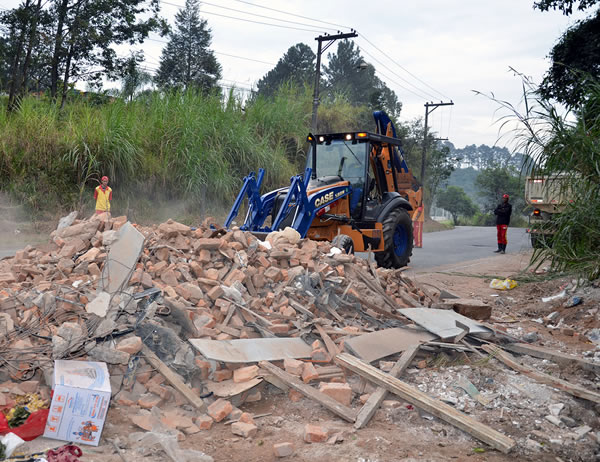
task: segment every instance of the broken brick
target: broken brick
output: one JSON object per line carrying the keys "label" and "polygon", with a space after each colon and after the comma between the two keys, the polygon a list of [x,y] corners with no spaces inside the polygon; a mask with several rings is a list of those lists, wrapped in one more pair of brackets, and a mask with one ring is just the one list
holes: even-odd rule
{"label": "broken brick", "polygon": [[233,409],[233,408],[230,402],[219,397],[215,402],[208,406],[208,415],[213,418],[216,422],[220,422],[228,416]]}
{"label": "broken brick", "polygon": [[353,392],[349,384],[345,383],[329,383],[321,382],[320,385],[319,390],[323,393],[329,396],[345,406],[350,406],[352,400],[352,396]]}
{"label": "broken brick", "polygon": [[255,378],[258,374],[259,367],[255,365],[252,366],[244,367],[237,369],[233,372],[233,381],[236,383],[245,382]]}
{"label": "broken brick", "polygon": [[289,442],[283,442],[281,443],[277,443],[273,444],[273,452],[276,457],[281,458],[289,456],[293,454],[294,450],[293,444]]}
{"label": "broken brick", "polygon": [[246,438],[253,437],[257,434],[258,429],[256,425],[242,422],[236,422],[232,424],[232,433],[236,435],[242,436]]}
{"label": "broken brick", "polygon": [[327,440],[327,434],[319,425],[306,424],[304,428],[304,435],[303,437],[305,442],[310,443],[314,443],[323,442]]}

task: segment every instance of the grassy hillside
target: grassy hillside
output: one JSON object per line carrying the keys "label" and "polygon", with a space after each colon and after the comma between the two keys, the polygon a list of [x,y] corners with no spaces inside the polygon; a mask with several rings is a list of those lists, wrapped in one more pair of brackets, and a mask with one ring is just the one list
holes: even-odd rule
{"label": "grassy hillside", "polygon": [[[117,99],[108,104],[94,105],[84,101],[71,102],[61,111],[48,101],[31,98],[24,99],[17,112],[9,114],[3,105],[0,111],[0,174],[3,180],[0,189],[36,213],[52,213],[76,207],[88,212],[93,209],[92,191],[102,175],[108,175],[115,193],[114,206],[121,209],[152,209],[162,205],[185,204],[185,208],[198,212],[225,204],[229,206],[248,171],[266,168],[265,189],[289,183],[290,176],[301,171],[304,163],[305,136],[310,125],[311,97],[304,90],[282,89],[272,100],[257,99],[246,105],[231,95],[225,101],[217,96],[205,96],[195,93],[156,94],[130,102]],[[352,114],[334,107],[324,107],[324,114],[330,113],[333,125],[344,125]]]}

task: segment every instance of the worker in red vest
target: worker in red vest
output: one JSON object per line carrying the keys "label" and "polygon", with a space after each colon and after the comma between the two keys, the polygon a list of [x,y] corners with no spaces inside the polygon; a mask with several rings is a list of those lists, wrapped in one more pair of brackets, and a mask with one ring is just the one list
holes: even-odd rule
{"label": "worker in red vest", "polygon": [[497,233],[498,249],[494,252],[505,254],[507,243],[507,229],[510,221],[512,210],[512,206],[509,202],[509,195],[505,193],[502,197],[502,203],[499,204],[494,211],[496,217]]}
{"label": "worker in red vest", "polygon": [[95,188],[94,197],[96,201],[96,214],[109,213],[111,206],[110,202],[112,199],[112,189],[108,185],[109,179],[107,176],[103,176],[101,180],[101,184]]}

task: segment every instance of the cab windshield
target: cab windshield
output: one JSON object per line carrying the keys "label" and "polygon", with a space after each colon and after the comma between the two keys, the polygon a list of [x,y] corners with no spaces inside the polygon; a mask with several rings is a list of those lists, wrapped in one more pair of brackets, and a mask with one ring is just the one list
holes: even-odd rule
{"label": "cab windshield", "polygon": [[335,140],[328,144],[316,144],[316,165],[312,165],[313,157],[312,152],[309,153],[307,160],[307,167],[312,167],[314,176],[320,178],[328,176],[338,176],[353,183],[357,180],[363,181],[366,169],[366,156],[368,143],[353,144],[342,140]]}

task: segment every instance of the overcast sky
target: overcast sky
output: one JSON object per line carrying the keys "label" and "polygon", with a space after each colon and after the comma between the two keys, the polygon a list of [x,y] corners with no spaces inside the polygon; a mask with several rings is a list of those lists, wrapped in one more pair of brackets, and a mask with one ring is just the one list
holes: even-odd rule
{"label": "overcast sky", "polygon": [[[307,43],[316,52],[315,36],[325,33],[347,32],[350,26],[360,34],[356,41],[366,61],[374,65],[379,75],[397,94],[403,105],[401,120],[408,120],[424,116],[424,102],[454,101],[455,106],[439,108],[430,115],[430,126],[441,137],[446,137],[459,148],[469,144],[495,144],[498,136],[498,126],[494,124],[496,104],[481,96],[474,95],[472,89],[494,95],[518,104],[522,91],[520,79],[508,70],[511,66],[539,82],[549,64],[547,56],[552,46],[569,25],[585,16],[580,13],[567,18],[559,12],[542,12],[533,9],[533,0],[430,0],[425,2],[381,0],[373,3],[360,0],[214,0],[201,4],[201,14],[207,19],[213,34],[212,47],[223,68],[223,84],[249,88],[274,66],[289,47],[299,42]],[[143,47],[149,68],[157,68],[163,43],[148,40]],[[179,5],[183,5],[186,0],[169,0],[162,2],[162,14],[172,24]],[[266,7],[347,27],[342,28],[258,7]],[[10,8],[19,3],[15,0],[0,0],[0,7]],[[247,21],[277,24],[284,27],[276,27]],[[127,54],[127,49],[119,48],[119,54]],[[233,55],[254,60],[245,60],[226,55]],[[283,19],[290,22],[281,22],[271,18]],[[247,19],[242,21],[231,17]]]}

